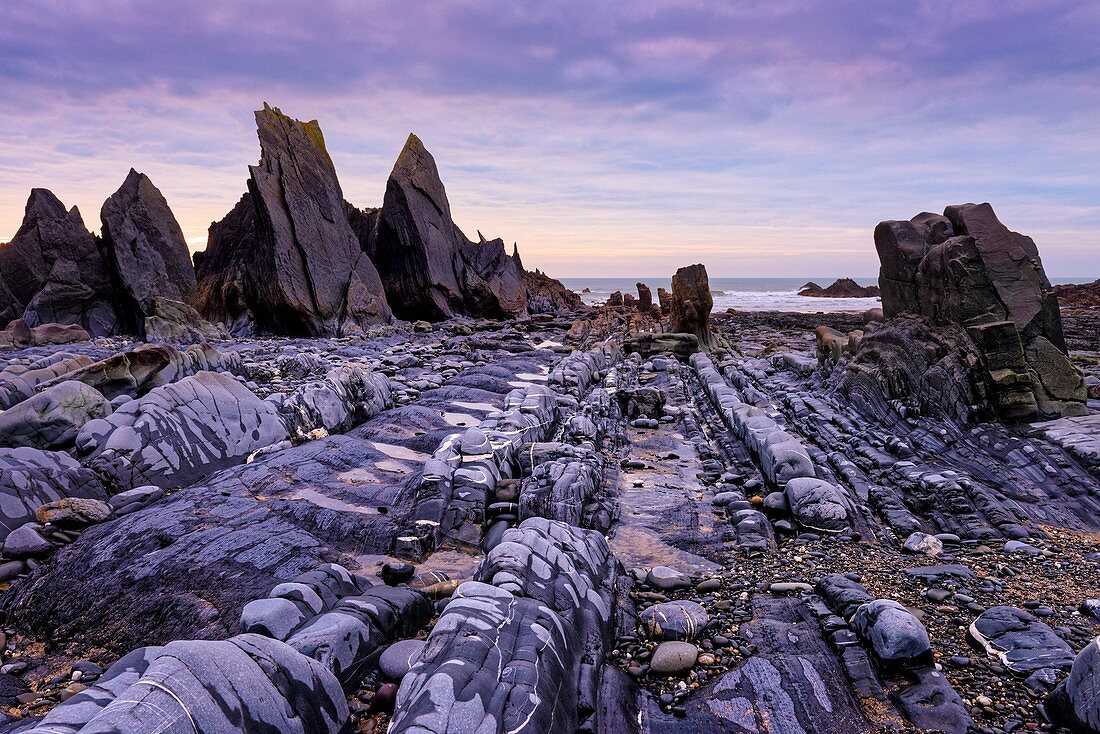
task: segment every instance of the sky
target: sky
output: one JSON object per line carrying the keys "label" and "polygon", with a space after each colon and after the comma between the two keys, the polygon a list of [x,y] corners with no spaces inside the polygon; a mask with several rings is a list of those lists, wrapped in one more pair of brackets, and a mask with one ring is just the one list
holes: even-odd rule
{"label": "sky", "polygon": [[827,0],[631,0],[433,0],[192,1],[35,0],[0,4],[0,243],[15,235],[30,188],[48,187],[98,231],[100,205],[121,184],[131,166],[149,175],[167,198],[193,251],[205,249],[207,227],[232,209],[259,154],[252,113],[266,101],[301,120],[319,119],[347,199],[360,206],[380,206],[387,176],[408,133],[416,132],[437,160],[457,224],[476,241],[476,231],[517,243],[525,264],[559,277],[667,276],[681,265],[702,261],[713,277],[868,276],[878,272],[872,237],[874,224],[969,201],[992,203],[1003,223],[1035,238],[1051,277],[1100,278],[1100,2],[1046,0]]}

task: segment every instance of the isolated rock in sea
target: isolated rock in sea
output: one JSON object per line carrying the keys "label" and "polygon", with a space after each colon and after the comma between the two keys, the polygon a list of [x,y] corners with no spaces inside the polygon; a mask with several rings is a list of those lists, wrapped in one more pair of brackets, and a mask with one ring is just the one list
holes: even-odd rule
{"label": "isolated rock in sea", "polygon": [[1086,389],[1083,379],[1068,359],[1056,295],[1044,271],[1033,239],[1008,230],[997,218],[990,204],[966,204],[946,207],[944,216],[924,213],[908,221],[881,222],[875,230],[875,241],[881,263],[880,278],[884,314],[888,319],[906,313],[920,315],[935,324],[956,324],[967,330],[985,358],[984,380],[989,386],[991,402],[1003,419],[1016,421],[1085,414]]}
{"label": "isolated rock in sea", "polygon": [[189,304],[194,299],[196,286],[194,267],[181,229],[162,194],[146,175],[131,168],[123,184],[102,206],[101,214],[104,257],[115,276],[115,292],[120,301],[120,314],[127,323],[122,326],[127,333],[144,334],[145,318],[154,314],[155,299],[162,298]]}
{"label": "isolated rock in sea", "polygon": [[710,326],[710,314],[713,307],[713,300],[705,267],[699,263],[678,269],[672,279],[672,290],[669,308],[670,321],[674,332],[695,334],[704,348],[708,348],[714,344]]}
{"label": "isolated rock in sea", "polygon": [[[527,311],[532,314],[553,313],[578,310],[584,307],[580,295],[568,289],[559,281],[537,270],[533,271],[524,271],[523,276],[527,297]],[[519,256],[514,254],[514,258]]]}
{"label": "isolated rock in sea", "polygon": [[874,297],[880,295],[879,286],[861,286],[850,278],[840,278],[828,287],[823,287],[813,282],[806,283],[798,292],[799,296],[826,298],[851,298]]}
{"label": "isolated rock in sea", "polygon": [[205,318],[226,324],[234,335],[269,333],[306,336],[331,336],[355,333],[371,325],[388,321],[391,315],[378,274],[349,224],[341,188],[317,121],[299,122],[266,105],[256,115],[261,151],[260,164],[250,167],[249,191],[224,220],[211,226],[208,248],[196,261],[198,280],[197,309]]}
{"label": "isolated rock in sea", "polygon": [[36,188],[31,191],[22,224],[11,242],[0,246],[0,324],[21,318],[30,328],[49,323],[77,324],[94,336],[114,335],[120,328],[115,296],[107,264],[76,207],[67,210],[51,191]]}
{"label": "isolated rock in sea", "polygon": [[391,172],[381,210],[361,213],[369,221],[356,228],[367,235],[364,244],[380,274],[390,303],[398,317],[412,321],[420,319],[436,321],[460,314],[502,318],[525,313],[527,305],[523,269],[518,257],[509,256],[501,239],[471,243],[453,222],[446,193],[434,159],[415,135],[410,135]]}

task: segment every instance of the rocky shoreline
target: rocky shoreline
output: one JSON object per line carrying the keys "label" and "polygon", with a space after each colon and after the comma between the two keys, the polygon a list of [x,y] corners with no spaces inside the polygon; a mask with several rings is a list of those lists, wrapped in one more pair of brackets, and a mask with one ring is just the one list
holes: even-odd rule
{"label": "rocky shoreline", "polygon": [[[134,172],[105,206],[99,241],[47,191],[35,190],[18,240],[0,249],[0,262],[31,264],[2,272],[8,326],[0,355],[0,732],[428,732],[775,733],[1100,731],[1100,426],[1096,321],[1088,307],[1060,309],[1034,243],[1002,225],[989,205],[962,205],[877,227],[883,307],[861,314],[711,313],[713,298],[704,266],[682,267],[657,295],[644,286],[592,309],[495,240],[470,241],[454,226],[433,159],[413,135],[395,164],[381,209],[360,209],[345,202],[319,129],[267,107],[257,113],[262,156],[236,209],[211,229],[210,246],[187,280],[170,211],[149,180]],[[77,274],[64,252],[100,257]]]}

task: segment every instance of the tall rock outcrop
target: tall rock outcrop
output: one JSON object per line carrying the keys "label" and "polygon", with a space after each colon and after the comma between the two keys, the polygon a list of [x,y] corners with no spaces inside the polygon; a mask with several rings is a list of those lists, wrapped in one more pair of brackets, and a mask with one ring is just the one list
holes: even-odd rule
{"label": "tall rock outcrop", "polygon": [[375,213],[363,213],[372,218],[364,242],[382,278],[388,299],[398,317],[408,320],[442,320],[458,314],[503,318],[526,313],[527,305],[524,271],[518,257],[509,256],[501,239],[472,243],[454,224],[445,190],[434,159],[415,135],[410,135],[396,162],[388,180],[382,208]]}
{"label": "tall rock outcrop", "polygon": [[110,335],[119,332],[119,320],[108,266],[93,236],[87,229],[77,208],[66,209],[60,200],[48,190],[37,188],[31,190],[22,224],[11,242],[0,246],[0,321],[4,324],[21,317],[30,328],[46,323],[78,324],[94,336]]}
{"label": "tall rock outcrop", "polygon": [[160,191],[146,175],[131,169],[123,184],[103,205],[101,212],[103,253],[113,278],[124,330],[130,333],[144,334],[144,319],[154,314],[156,300],[160,298],[187,304],[194,300],[196,285],[195,273],[181,228]]}
{"label": "tall rock outcrop", "polygon": [[881,263],[880,278],[884,315],[888,318],[906,313],[922,316],[931,322],[957,324],[965,328],[984,356],[991,401],[1001,416],[1012,421],[1084,414],[1086,397],[1084,381],[1067,357],[1057,298],[1044,271],[1033,239],[1009,230],[997,218],[989,203],[949,205],[942,216],[925,212],[908,221],[885,221],[875,229],[875,242]]}
{"label": "tall rock outcrop", "polygon": [[672,279],[672,290],[669,308],[669,314],[673,330],[680,333],[694,333],[704,348],[709,348],[714,342],[710,326],[710,316],[713,306],[713,299],[709,286],[709,280],[705,267],[701,264],[695,264],[677,269]]}
{"label": "tall rock outcrop", "polygon": [[378,274],[350,226],[341,188],[317,121],[299,122],[266,105],[256,115],[262,157],[258,165],[249,167],[248,192],[224,220],[211,226],[208,249],[196,259],[198,282],[197,308],[204,317],[227,324],[235,335],[245,335],[255,332],[310,336],[334,336],[357,332],[369,325],[388,321],[392,315]]}

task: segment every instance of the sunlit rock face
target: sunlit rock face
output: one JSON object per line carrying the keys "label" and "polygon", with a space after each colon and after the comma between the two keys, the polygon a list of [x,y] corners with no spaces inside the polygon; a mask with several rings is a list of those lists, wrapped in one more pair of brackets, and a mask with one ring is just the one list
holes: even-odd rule
{"label": "sunlit rock face", "polygon": [[880,276],[884,315],[887,319],[907,313],[921,316],[934,324],[955,324],[965,328],[982,356],[992,405],[1000,416],[1011,421],[1085,414],[1085,382],[1067,357],[1057,298],[1042,265],[1036,245],[1031,238],[1009,230],[997,218],[990,204],[949,205],[942,216],[923,212],[909,221],[884,221],[875,229],[875,242],[881,263]]}

